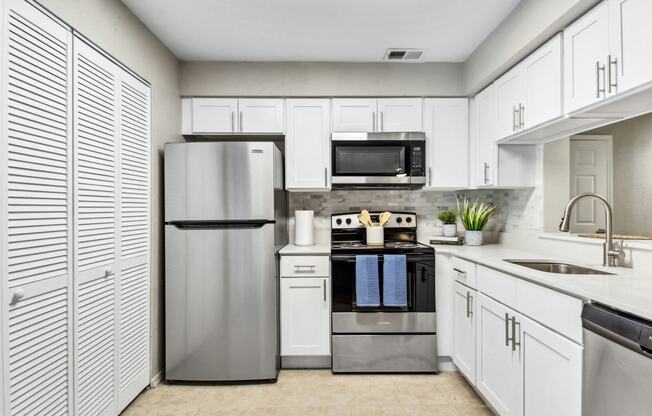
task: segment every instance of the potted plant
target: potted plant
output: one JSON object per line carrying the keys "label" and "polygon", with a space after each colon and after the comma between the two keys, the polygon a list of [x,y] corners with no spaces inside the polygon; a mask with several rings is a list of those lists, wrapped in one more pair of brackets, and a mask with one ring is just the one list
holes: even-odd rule
{"label": "potted plant", "polygon": [[465,241],[467,245],[476,246],[482,245],[483,239],[483,230],[489,219],[496,212],[496,206],[476,200],[471,204],[465,196],[462,207],[461,208],[458,200],[458,212],[465,230]]}
{"label": "potted plant", "polygon": [[443,211],[438,214],[438,218],[443,224],[443,235],[446,237],[453,237],[457,235],[457,227],[456,223],[457,219],[457,213],[449,210],[447,211]]}

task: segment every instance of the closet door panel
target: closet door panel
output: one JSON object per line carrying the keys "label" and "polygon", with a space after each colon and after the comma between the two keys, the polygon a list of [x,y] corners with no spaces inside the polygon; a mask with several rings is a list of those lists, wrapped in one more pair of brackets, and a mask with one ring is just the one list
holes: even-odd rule
{"label": "closet door panel", "polygon": [[116,104],[117,88],[117,66],[82,40],[74,38],[74,144],[75,148],[74,181],[75,235],[74,252],[75,278],[75,415],[110,415],[116,412],[115,377],[116,350],[115,345],[115,286],[114,271],[116,267],[117,209],[116,203],[117,191],[117,108]]}
{"label": "closet door panel", "polygon": [[149,203],[150,187],[150,91],[148,86],[124,71],[121,76],[119,102],[120,138],[120,189],[119,193],[120,209],[120,272],[118,284],[118,370],[118,411],[122,411],[149,383],[149,292],[150,270],[149,262],[150,232],[150,207]]}
{"label": "closet door panel", "polygon": [[69,413],[71,396],[71,318],[70,297],[72,233],[70,164],[71,160],[70,137],[70,34],[68,30],[26,2],[18,0],[5,0],[2,12],[2,60],[0,73],[2,77],[2,109],[0,151],[0,281],[2,332],[0,336],[2,356],[1,393],[0,414],[13,415],[65,415]]}

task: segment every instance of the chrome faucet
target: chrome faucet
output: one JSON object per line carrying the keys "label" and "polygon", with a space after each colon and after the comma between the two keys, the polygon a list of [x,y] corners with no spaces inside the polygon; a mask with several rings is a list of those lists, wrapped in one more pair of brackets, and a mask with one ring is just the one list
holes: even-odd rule
{"label": "chrome faucet", "polygon": [[610,267],[616,267],[616,261],[622,257],[623,253],[622,248],[622,243],[617,249],[614,243],[612,226],[613,216],[611,206],[605,198],[599,195],[592,193],[581,193],[570,199],[565,209],[564,215],[560,224],[559,229],[562,232],[569,232],[570,226],[571,212],[574,206],[581,198],[592,197],[598,200],[604,208],[606,213],[606,225],[605,242],[603,245],[603,266]]}

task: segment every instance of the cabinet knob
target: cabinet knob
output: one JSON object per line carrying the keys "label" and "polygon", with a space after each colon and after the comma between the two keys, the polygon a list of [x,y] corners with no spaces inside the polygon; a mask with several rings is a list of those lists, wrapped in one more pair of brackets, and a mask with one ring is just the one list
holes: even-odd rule
{"label": "cabinet knob", "polygon": [[109,265],[105,267],[104,274],[105,277],[108,277],[114,274],[112,266]]}
{"label": "cabinet knob", "polygon": [[11,304],[15,304],[17,303],[24,298],[26,294],[24,289],[20,288],[18,289],[17,289],[13,292],[11,300]]}

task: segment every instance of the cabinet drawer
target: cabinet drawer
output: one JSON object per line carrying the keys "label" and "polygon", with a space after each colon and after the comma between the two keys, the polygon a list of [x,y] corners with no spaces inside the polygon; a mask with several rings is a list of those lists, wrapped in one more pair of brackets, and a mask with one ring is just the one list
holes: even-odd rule
{"label": "cabinet drawer", "polygon": [[453,272],[457,281],[466,285],[473,288],[476,288],[476,264],[472,262],[462,259],[455,257],[452,260],[452,264]]}
{"label": "cabinet drawer", "polygon": [[309,277],[313,276],[326,277],[330,276],[330,265],[329,256],[305,256],[299,255],[295,256],[289,255],[281,256],[281,277]]}
{"label": "cabinet drawer", "polygon": [[516,287],[517,279],[513,276],[482,266],[478,265],[476,278],[477,282],[477,289],[480,291],[512,308],[516,308]]}
{"label": "cabinet drawer", "polygon": [[582,345],[582,330],[581,313],[583,304],[583,300],[519,279],[516,283],[516,294],[517,300],[516,309],[523,314]]}

